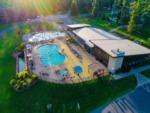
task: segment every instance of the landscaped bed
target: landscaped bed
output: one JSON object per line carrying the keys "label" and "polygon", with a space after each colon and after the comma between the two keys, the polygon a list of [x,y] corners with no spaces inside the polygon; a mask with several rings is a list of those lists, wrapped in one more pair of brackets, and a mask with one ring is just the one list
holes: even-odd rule
{"label": "landscaped bed", "polygon": [[[41,81],[37,82],[34,86],[29,87],[28,89],[18,93],[15,91],[13,89],[9,84],[10,79],[15,76],[15,60],[12,56],[13,51],[14,53],[14,48],[21,43],[21,37],[15,33],[13,32],[14,33],[6,34],[5,38],[1,39],[0,40],[0,68],[1,66],[0,73],[0,84],[1,82],[0,89],[1,89],[0,94],[0,112],[3,113],[47,113],[46,105],[51,104],[52,106],[52,112],[55,113],[86,113],[104,104],[109,101],[118,97],[130,91],[135,88],[136,84],[136,80],[133,76],[123,79],[115,81],[116,80],[110,80],[109,76],[95,80],[86,82],[80,84],[68,85],[62,85],[52,84],[47,82]],[[77,103],[79,103],[81,109],[78,112],[77,107]],[[28,28],[22,28],[22,30],[26,29],[26,31],[29,31]]]}
{"label": "landscaped bed", "polygon": [[142,72],[143,75],[150,78],[150,69],[148,70],[146,70]]}
{"label": "landscaped bed", "polygon": [[14,89],[15,91],[19,92],[29,87],[35,83],[37,81],[38,77],[37,76],[33,74],[28,72],[27,70],[24,70],[20,72],[14,76],[10,82],[10,84]]}

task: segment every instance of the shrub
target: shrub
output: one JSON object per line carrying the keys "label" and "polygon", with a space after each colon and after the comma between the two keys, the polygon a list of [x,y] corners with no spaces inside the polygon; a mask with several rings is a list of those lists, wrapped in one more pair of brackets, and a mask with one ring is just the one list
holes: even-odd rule
{"label": "shrub", "polygon": [[24,80],[22,85],[24,86],[22,87],[26,87],[28,85]]}
{"label": "shrub", "polygon": [[38,78],[36,75],[32,74],[30,75],[33,80],[37,80]]}
{"label": "shrub", "polygon": [[14,79],[10,80],[10,85],[13,85],[11,86],[15,85],[16,81],[17,80]]}
{"label": "shrub", "polygon": [[22,43],[17,47],[16,46],[16,51],[19,52],[23,51],[24,47],[25,49],[25,45],[26,44]]}
{"label": "shrub", "polygon": [[19,89],[19,91],[24,89],[25,88],[29,87],[32,83],[38,79],[39,78],[35,75],[30,73],[26,70],[23,71],[19,73],[11,80],[10,79],[10,84],[14,89],[18,91]]}
{"label": "shrub", "polygon": [[28,71],[25,70],[21,72],[17,75],[18,78],[23,79],[27,77],[28,75]]}

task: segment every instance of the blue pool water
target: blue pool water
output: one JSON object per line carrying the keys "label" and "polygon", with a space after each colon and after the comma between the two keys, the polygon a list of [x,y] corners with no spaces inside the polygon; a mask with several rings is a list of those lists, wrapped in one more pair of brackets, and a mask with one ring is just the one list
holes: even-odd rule
{"label": "blue pool water", "polygon": [[53,44],[48,44],[50,45],[45,45],[38,48],[38,51],[41,63],[44,65],[49,66],[54,66],[58,65],[63,64],[65,60],[65,56],[63,54],[59,53],[59,47],[57,45]]}
{"label": "blue pool water", "polygon": [[23,60],[20,56],[18,60],[19,60],[18,63],[19,61],[18,69],[19,67],[18,71],[20,72],[24,70],[25,68],[25,63],[24,58]]}

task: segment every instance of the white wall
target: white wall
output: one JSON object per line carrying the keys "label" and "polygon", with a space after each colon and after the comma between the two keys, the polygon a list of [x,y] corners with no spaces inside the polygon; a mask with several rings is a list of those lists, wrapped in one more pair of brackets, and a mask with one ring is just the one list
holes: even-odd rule
{"label": "white wall", "polygon": [[108,70],[111,72],[114,72],[122,67],[122,65],[124,57],[112,58],[114,57],[109,56]]}

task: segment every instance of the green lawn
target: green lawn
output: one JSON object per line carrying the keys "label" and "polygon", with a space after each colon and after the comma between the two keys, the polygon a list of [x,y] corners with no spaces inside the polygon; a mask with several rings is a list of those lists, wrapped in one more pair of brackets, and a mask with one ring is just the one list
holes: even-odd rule
{"label": "green lawn", "polygon": [[106,20],[98,19],[100,18],[92,19],[86,18],[81,16],[81,17],[74,18],[74,21],[77,23],[83,23],[90,24],[92,26],[101,28],[105,30],[112,30],[112,29],[117,27],[117,24],[114,23],[110,25],[108,23]]}
{"label": "green lawn", "polygon": [[148,70],[146,70],[142,72],[143,75],[150,78],[150,69]]}
{"label": "green lawn", "polygon": [[[104,79],[95,80],[79,84],[73,85],[61,85],[53,84],[42,81],[37,82],[37,84],[24,91],[20,93],[16,93],[11,87],[9,84],[10,79],[15,75],[15,60],[12,56],[12,54],[15,49],[15,47],[21,43],[21,38],[17,35],[16,35],[14,31],[13,33],[6,34],[3,39],[0,39],[0,112],[3,113],[47,113],[46,109],[46,105],[48,104],[52,104],[53,106],[53,113],[86,113],[104,104],[109,101],[130,91],[135,88],[136,84],[136,79],[132,76],[124,79],[118,80],[117,81],[113,80],[110,84],[108,81],[108,77],[102,78]],[[28,32],[32,30],[27,26],[24,27],[20,29],[24,32]],[[81,110],[77,111],[76,103],[79,102],[81,106]]]}
{"label": "green lawn", "polygon": [[1,31],[6,28],[12,25],[0,23],[0,31]]}

